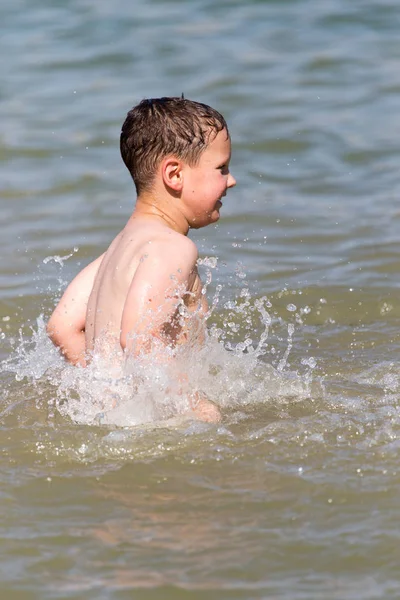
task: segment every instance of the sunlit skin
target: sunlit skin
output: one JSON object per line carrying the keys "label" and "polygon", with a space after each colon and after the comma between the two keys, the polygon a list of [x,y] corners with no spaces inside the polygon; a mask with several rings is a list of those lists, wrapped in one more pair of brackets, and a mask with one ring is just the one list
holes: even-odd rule
{"label": "sunlit skin", "polygon": [[[182,330],[175,320],[179,299],[177,290],[187,290],[183,300],[189,310],[197,310],[204,315],[208,308],[196,266],[198,255],[197,247],[187,236],[189,229],[203,227],[218,221],[223,200],[227,191],[237,183],[229,171],[231,144],[226,129],[212,136],[197,165],[191,166],[175,156],[167,156],[160,162],[150,187],[138,196],[135,208],[125,227],[115,238],[106,252],[81,271],[68,287],[50,319],[47,328],[52,341],[59,347],[67,360],[73,364],[85,366],[87,353],[93,350],[96,341],[105,335],[122,349],[137,353],[143,350],[137,340],[142,333],[144,349],[152,337],[172,346],[185,340]],[[218,420],[219,413],[215,406],[205,399],[195,399],[194,412],[204,420]],[[135,332],[136,342],[134,348],[130,345],[129,334]]]}

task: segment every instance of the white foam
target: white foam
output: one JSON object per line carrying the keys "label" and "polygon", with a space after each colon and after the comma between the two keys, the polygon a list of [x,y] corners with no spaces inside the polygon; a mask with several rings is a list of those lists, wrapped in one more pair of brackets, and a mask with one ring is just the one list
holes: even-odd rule
{"label": "white foam", "polygon": [[[119,360],[106,359],[95,352],[88,367],[82,368],[68,365],[46,336],[44,317],[40,316],[30,338],[21,337],[14,353],[2,366],[1,370],[11,372],[18,381],[26,379],[50,385],[53,392],[48,402],[54,405],[54,410],[77,423],[131,427],[146,423],[154,423],[187,414],[190,409],[189,397],[196,392],[205,395],[224,411],[237,410],[252,404],[271,402],[282,402],[309,397],[315,360],[309,359],[303,363],[305,371],[301,376],[287,368],[289,355],[293,344],[294,324],[287,324],[286,346],[278,357],[275,349],[267,344],[272,320],[270,313],[271,304],[266,297],[252,299],[248,288],[242,286],[237,298],[225,303],[225,313],[216,316],[219,325],[210,323],[204,342],[197,341],[202,329],[197,326],[198,314],[180,310],[180,318],[185,319],[192,334],[187,344],[169,350],[169,361],[160,362],[157,345],[148,354],[137,357],[122,354]],[[217,265],[217,260],[208,258],[201,261],[206,270],[204,293],[211,280],[211,269]],[[217,306],[222,286],[218,285],[208,315],[209,320]],[[267,360],[273,356],[276,369]],[[241,282],[243,273],[241,265],[239,271]]]}

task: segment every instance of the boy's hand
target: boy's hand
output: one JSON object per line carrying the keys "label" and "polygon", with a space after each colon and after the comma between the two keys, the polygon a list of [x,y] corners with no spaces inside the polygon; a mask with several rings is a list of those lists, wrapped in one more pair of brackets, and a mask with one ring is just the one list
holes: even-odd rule
{"label": "boy's hand", "polygon": [[193,396],[191,400],[192,408],[193,412],[198,419],[202,421],[209,422],[219,422],[221,419],[221,414],[218,408],[209,400],[204,396],[197,392]]}

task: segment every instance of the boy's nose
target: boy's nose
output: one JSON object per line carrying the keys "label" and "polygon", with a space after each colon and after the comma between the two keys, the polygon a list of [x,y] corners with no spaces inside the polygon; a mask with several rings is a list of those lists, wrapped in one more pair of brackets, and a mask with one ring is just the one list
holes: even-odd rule
{"label": "boy's nose", "polygon": [[228,182],[228,183],[227,187],[230,188],[236,186],[236,179],[231,175],[233,174],[229,173]]}

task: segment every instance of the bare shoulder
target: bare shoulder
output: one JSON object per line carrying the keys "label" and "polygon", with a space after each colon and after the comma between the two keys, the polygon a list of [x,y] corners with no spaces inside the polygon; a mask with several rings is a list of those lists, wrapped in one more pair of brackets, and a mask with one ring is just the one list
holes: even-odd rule
{"label": "bare shoulder", "polygon": [[90,263],[80,271],[68,286],[67,291],[71,292],[72,291],[76,293],[77,291],[81,290],[85,296],[89,294],[93,285],[94,280],[102,261],[105,255],[103,254]]}
{"label": "bare shoulder", "polygon": [[78,273],[65,290],[63,295],[53,314],[53,316],[58,314],[62,309],[64,315],[66,310],[75,312],[79,311],[83,314],[86,310],[87,303],[93,286],[94,280],[104,256],[103,254],[88,265]]}
{"label": "bare shoulder", "polygon": [[150,245],[148,246],[149,250],[149,257],[159,260],[166,265],[179,265],[187,267],[194,267],[198,258],[198,250],[194,242],[184,235],[175,232],[171,232],[152,241],[150,250]]}

